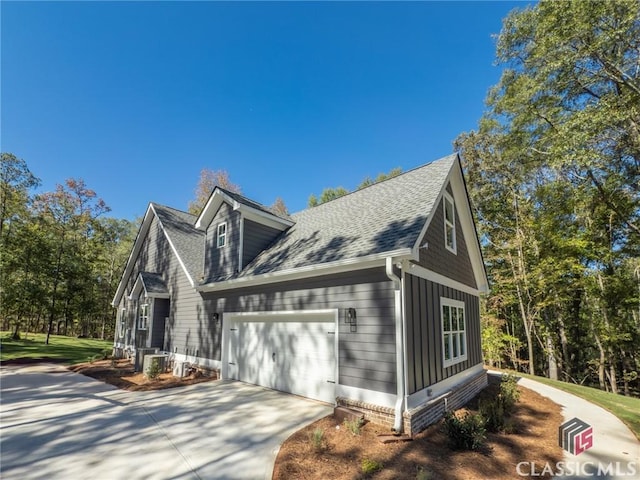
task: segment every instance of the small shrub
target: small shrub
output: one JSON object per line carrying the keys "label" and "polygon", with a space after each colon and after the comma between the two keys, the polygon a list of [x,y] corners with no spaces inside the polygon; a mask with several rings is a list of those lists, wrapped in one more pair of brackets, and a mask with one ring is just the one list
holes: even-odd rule
{"label": "small shrub", "polygon": [[361,463],[361,470],[363,474],[368,475],[372,474],[383,469],[384,467],[382,463],[371,459],[364,458]]}
{"label": "small shrub", "polygon": [[318,452],[322,451],[325,447],[324,431],[318,427],[311,433],[310,438],[311,444],[314,451]]}
{"label": "small shrub", "polygon": [[520,392],[517,385],[517,377],[512,374],[503,374],[501,378],[500,388],[500,392],[499,396],[502,398],[502,402],[505,414],[507,415],[511,413],[520,396]]}
{"label": "small shrub", "polygon": [[350,431],[353,436],[359,436],[361,432],[361,428],[364,424],[365,423],[363,419],[361,418],[355,418],[357,419],[349,420],[344,420],[344,424],[346,428]]}
{"label": "small shrub", "polygon": [[486,437],[485,436],[486,431],[484,418],[480,415],[467,413],[464,416],[460,417],[449,411],[444,418],[444,430],[449,440],[451,448],[458,450],[476,450],[481,447]]}
{"label": "small shrub", "polygon": [[431,470],[423,468],[422,466],[418,466],[417,468],[416,475],[416,480],[434,480],[435,478],[434,474]]}
{"label": "small shrub", "polygon": [[159,362],[152,362],[150,366],[147,369],[145,373],[148,379],[153,380],[159,379],[158,378],[162,372],[162,370]]}
{"label": "small shrub", "polygon": [[502,431],[505,425],[505,416],[503,400],[501,396],[494,398],[482,398],[479,402],[479,412],[485,420],[486,429],[491,432],[497,432]]}

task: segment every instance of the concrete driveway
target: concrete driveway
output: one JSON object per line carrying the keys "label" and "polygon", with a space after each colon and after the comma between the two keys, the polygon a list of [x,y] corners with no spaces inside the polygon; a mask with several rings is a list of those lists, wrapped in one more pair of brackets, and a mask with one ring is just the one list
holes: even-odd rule
{"label": "concrete driveway", "polygon": [[270,479],[276,454],[283,440],[303,425],[331,413],[331,406],[274,391],[237,382],[218,381],[155,392],[126,392],[54,365],[39,365],[26,367],[2,367],[0,374],[0,477],[4,479],[129,479]]}

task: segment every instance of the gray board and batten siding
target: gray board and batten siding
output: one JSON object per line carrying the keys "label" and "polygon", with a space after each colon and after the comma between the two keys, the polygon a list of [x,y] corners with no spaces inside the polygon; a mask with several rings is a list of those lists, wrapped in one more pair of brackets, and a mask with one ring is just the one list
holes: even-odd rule
{"label": "gray board and batten siding", "polygon": [[[407,353],[407,394],[414,393],[457,374],[482,362],[480,325],[478,296],[464,292],[406,273],[405,282],[406,345]],[[466,321],[467,359],[463,361],[445,368],[443,364],[441,315],[440,310],[440,297],[448,298],[464,302]]]}
{"label": "gray board and batten siding", "polygon": [[[419,250],[419,259],[417,264],[432,271],[457,281],[473,288],[477,288],[473,268],[459,218],[457,205],[455,205],[456,253],[451,252],[445,247],[444,238],[444,209],[442,199],[437,206],[426,233],[420,242],[421,247],[426,242],[428,246]],[[451,193],[449,184],[446,190]]]}

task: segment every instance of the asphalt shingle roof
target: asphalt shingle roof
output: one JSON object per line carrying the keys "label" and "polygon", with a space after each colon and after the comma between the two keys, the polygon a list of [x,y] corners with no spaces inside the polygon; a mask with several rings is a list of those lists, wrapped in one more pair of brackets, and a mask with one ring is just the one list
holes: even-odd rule
{"label": "asphalt shingle roof", "polygon": [[291,215],[295,225],[282,234],[270,247],[255,258],[238,276],[243,277],[355,258],[414,247],[457,156],[453,154],[426,165],[320,205]]}
{"label": "asphalt shingle roof", "polygon": [[[453,154],[418,168],[320,205],[294,214],[288,217],[296,223],[279,236],[272,245],[262,252],[242,271],[231,278],[239,278],[357,258],[411,248],[415,245],[457,156]],[[197,283],[203,273],[205,233],[195,228],[197,217],[188,213],[154,203],[153,207],[192,278]],[[271,210],[240,195],[224,190],[234,200],[273,214]]]}
{"label": "asphalt shingle roof", "polygon": [[238,193],[232,192],[220,187],[216,187],[234,200],[240,203],[258,210],[287,220],[292,220],[289,216],[280,214],[272,209],[250,199]]}
{"label": "asphalt shingle roof", "polygon": [[140,275],[144,284],[145,289],[148,294],[164,294],[168,293],[168,289],[166,283],[163,279],[161,275],[157,273],[147,272],[141,272]]}
{"label": "asphalt shingle roof", "polygon": [[170,240],[175,247],[180,257],[193,281],[197,283],[203,273],[204,259],[204,251],[205,233],[195,228],[195,224],[197,217],[188,213],[169,207],[153,203],[152,205]]}

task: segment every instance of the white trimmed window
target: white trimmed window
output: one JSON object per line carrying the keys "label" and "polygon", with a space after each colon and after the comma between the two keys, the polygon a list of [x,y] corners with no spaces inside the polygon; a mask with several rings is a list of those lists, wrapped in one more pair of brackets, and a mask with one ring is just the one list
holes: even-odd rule
{"label": "white trimmed window", "polygon": [[455,211],[455,208],[453,198],[446,191],[443,197],[444,223],[444,231],[445,247],[454,254],[457,252],[456,247]]}
{"label": "white trimmed window", "polygon": [[138,323],[137,328],[140,330],[147,330],[149,322],[149,317],[150,305],[146,302],[140,304],[139,308]]}
{"label": "white trimmed window", "polygon": [[440,299],[441,309],[443,366],[447,367],[463,361],[467,359],[466,319],[464,302],[442,297]]}
{"label": "white trimmed window", "polygon": [[120,312],[119,325],[119,338],[123,338],[125,333],[126,319],[126,308],[121,308]]}
{"label": "white trimmed window", "polygon": [[217,247],[220,248],[224,247],[226,244],[227,230],[227,226],[226,222],[218,224],[217,229]]}

